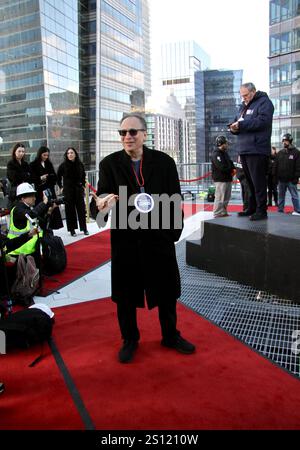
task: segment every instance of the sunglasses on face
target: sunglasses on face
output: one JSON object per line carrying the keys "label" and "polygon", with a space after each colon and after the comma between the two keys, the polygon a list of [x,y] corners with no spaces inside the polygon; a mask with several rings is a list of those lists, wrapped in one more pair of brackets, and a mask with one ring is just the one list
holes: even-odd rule
{"label": "sunglasses on face", "polygon": [[128,130],[124,129],[120,129],[122,130],[118,130],[119,135],[123,137],[125,137],[128,132],[131,137],[132,137],[136,136],[139,131],[145,131],[145,129],[130,129]]}

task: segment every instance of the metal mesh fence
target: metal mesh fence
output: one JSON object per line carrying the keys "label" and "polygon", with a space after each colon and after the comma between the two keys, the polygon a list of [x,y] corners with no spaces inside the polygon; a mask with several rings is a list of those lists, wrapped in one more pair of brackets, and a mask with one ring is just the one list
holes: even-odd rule
{"label": "metal mesh fence", "polygon": [[176,245],[177,257],[181,275],[182,289],[181,302],[233,335],[237,338],[295,375],[300,377],[300,350],[297,354],[296,336],[292,334],[300,329],[300,305],[289,300],[279,298],[273,295],[214,274],[209,273],[187,265],[185,259],[185,239]]}

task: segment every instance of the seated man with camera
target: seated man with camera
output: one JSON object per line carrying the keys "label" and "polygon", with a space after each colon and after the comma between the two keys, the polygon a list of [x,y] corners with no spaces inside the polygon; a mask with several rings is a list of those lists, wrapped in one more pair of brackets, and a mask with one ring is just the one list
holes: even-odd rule
{"label": "seated man with camera", "polygon": [[[43,201],[35,206],[36,192],[32,185],[28,183],[22,183],[17,188],[16,194],[17,202],[10,212],[10,223],[7,238],[14,239],[24,233],[28,232],[35,227],[45,228],[47,221],[47,215],[51,214],[52,210],[56,207],[56,203],[49,201],[48,197],[44,194]],[[39,264],[39,252],[37,247],[38,239],[44,232],[39,230],[40,232],[34,235],[24,244],[10,252],[9,255],[14,256],[18,256],[19,254],[32,255],[35,259],[38,266]]]}

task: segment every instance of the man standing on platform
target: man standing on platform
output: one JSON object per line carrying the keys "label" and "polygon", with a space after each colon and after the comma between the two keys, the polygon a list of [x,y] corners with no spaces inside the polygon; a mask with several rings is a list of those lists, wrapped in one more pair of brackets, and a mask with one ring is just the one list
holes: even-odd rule
{"label": "man standing on platform", "polygon": [[249,200],[249,205],[247,210],[238,213],[239,216],[249,216],[252,221],[267,219],[267,178],[268,162],[271,152],[271,145],[272,123],[274,111],[274,107],[266,92],[257,91],[253,83],[246,83],[240,86],[240,93],[243,101],[240,107],[238,115],[233,123],[229,125],[230,131],[237,136],[238,150],[240,155],[241,161],[251,194]]}

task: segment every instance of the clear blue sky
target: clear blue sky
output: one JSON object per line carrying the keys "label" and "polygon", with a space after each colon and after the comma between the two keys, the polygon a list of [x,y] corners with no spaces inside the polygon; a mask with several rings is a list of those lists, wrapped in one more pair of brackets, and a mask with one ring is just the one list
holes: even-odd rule
{"label": "clear blue sky", "polygon": [[158,76],[158,63],[160,44],[179,40],[194,40],[211,56],[211,69],[244,69],[244,82],[251,81],[255,83],[258,90],[269,91],[269,63],[268,59],[269,47],[269,0],[149,0],[151,20],[151,41],[153,76],[153,89]]}

